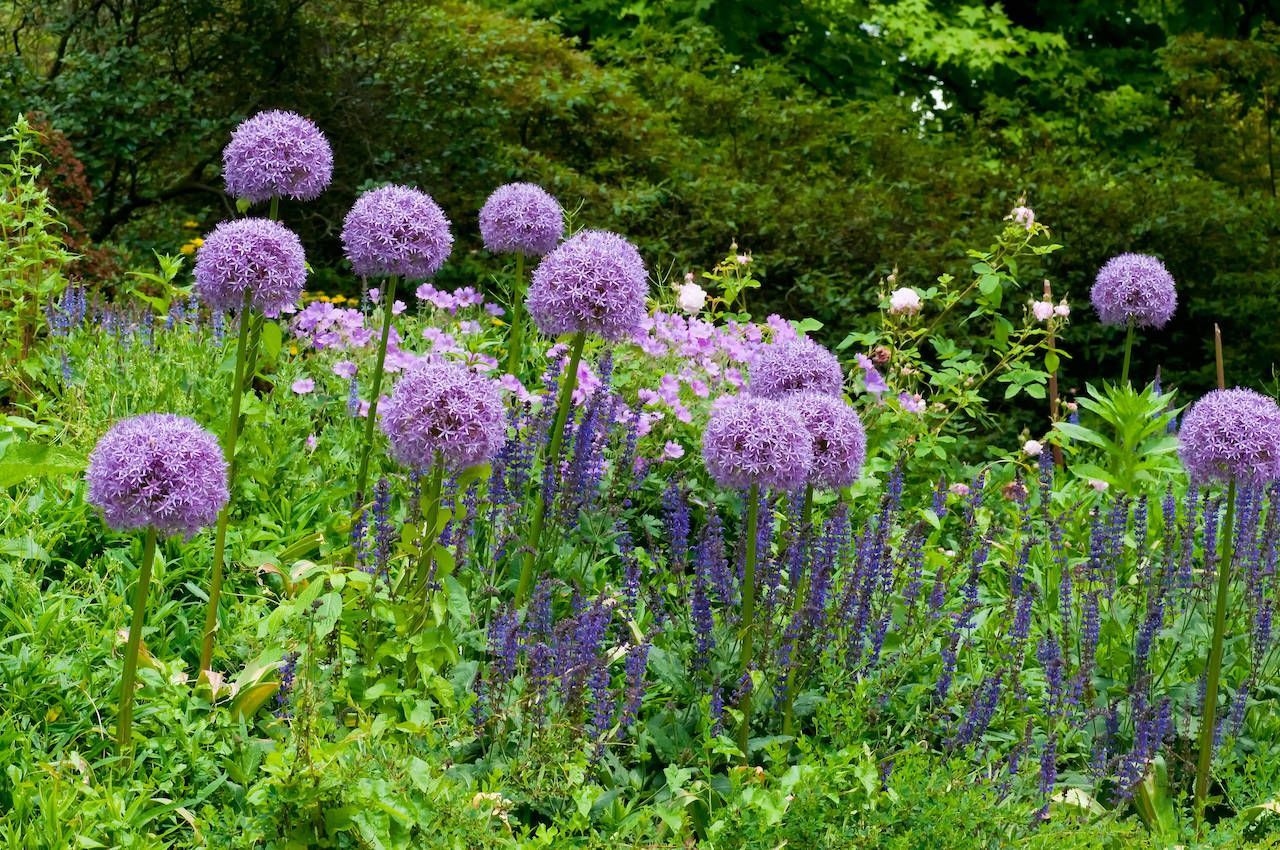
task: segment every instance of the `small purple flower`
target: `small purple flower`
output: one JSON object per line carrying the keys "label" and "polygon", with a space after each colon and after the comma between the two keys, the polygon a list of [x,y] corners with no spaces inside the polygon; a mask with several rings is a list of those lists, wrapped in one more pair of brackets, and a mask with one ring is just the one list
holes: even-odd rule
{"label": "small purple flower", "polygon": [[564,213],[557,200],[540,187],[530,183],[510,183],[497,188],[486,201],[479,214],[479,224],[485,247],[492,253],[519,253],[531,256],[542,256],[554,249],[562,237],[564,229]]}
{"label": "small purple flower", "polygon": [[363,277],[396,275],[409,279],[429,278],[437,272],[451,252],[453,240],[448,219],[437,203],[427,194],[407,186],[389,185],[366,192],[359,197],[346,217],[341,234],[345,253],[356,274]]}
{"label": "small purple flower", "polygon": [[292,392],[299,395],[303,395],[311,393],[315,388],[314,380],[310,378],[304,378],[296,380],[292,383],[291,388]]}
{"label": "small purple flower", "polygon": [[499,387],[495,382],[455,363],[427,363],[414,367],[398,381],[390,398],[381,409],[381,427],[390,439],[393,456],[402,464],[418,470],[432,467],[437,452],[449,469],[462,469],[488,461],[501,449],[506,439],[506,420]]}
{"label": "small purple flower", "polygon": [[527,299],[529,313],[542,331],[552,336],[573,332],[594,333],[610,341],[617,341],[634,335],[639,331],[647,315],[645,303],[648,291],[647,273],[643,261],[634,246],[621,236],[607,231],[588,230],[579,232],[547,255],[534,271]]}
{"label": "small purple flower", "polygon": [[333,373],[339,377],[349,380],[354,378],[357,372],[357,365],[352,361],[339,361],[333,365],[332,369]]}
{"label": "small purple flower", "polygon": [[808,478],[813,462],[813,440],[800,417],[790,405],[756,396],[739,396],[727,399],[714,408],[704,432],[703,455],[708,470],[717,483],[724,487],[745,488],[753,485],[790,491],[802,486]]}
{"label": "small purple flower", "polygon": [[837,396],[841,394],[844,381],[843,371],[836,357],[823,346],[806,337],[797,338],[774,343],[762,349],[750,370],[748,390],[753,395],[764,398],[780,398],[793,392],[808,391]]}
{"label": "small purple flower", "polygon": [[217,439],[191,419],[177,415],[152,413],[117,421],[98,442],[90,455],[86,476],[88,491],[85,501],[101,510],[108,527],[121,531],[152,527],[165,536],[180,534],[189,537],[213,522],[228,499],[227,465]]}
{"label": "small purple flower", "polygon": [[1124,325],[1132,321],[1139,327],[1162,328],[1174,314],[1177,302],[1174,279],[1159,259],[1148,255],[1125,253],[1112,258],[1099,271],[1091,293],[1091,299],[1102,323],[1109,325]]}
{"label": "small purple flower", "polygon": [[1235,388],[1212,391],[1194,403],[1184,416],[1179,436],[1181,458],[1193,479],[1199,482],[1234,479],[1244,482],[1265,482],[1280,478],[1280,407],[1270,398],[1248,389]]}
{"label": "small purple flower", "polygon": [[813,463],[809,481],[816,486],[837,489],[851,485],[857,480],[866,457],[866,434],[857,412],[840,398],[815,392],[804,392],[787,398],[785,404],[797,412],[813,440]]}
{"label": "small purple flower", "polygon": [[223,153],[224,175],[228,195],[257,203],[280,195],[308,201],[320,196],[332,178],[333,158],[329,142],[313,122],[293,112],[273,110],[257,114],[238,125]]}
{"label": "small purple flower", "polygon": [[245,218],[219,224],[206,238],[198,253],[194,269],[195,289],[201,300],[214,311],[239,311],[246,292],[251,293],[251,306],[271,319],[292,310],[304,287],[307,273],[305,255],[299,237],[287,228],[269,219]]}

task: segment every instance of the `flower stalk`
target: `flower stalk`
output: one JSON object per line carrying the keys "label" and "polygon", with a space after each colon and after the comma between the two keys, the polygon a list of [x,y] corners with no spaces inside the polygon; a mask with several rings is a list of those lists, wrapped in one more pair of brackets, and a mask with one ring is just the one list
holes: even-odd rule
{"label": "flower stalk", "polygon": [[522,358],[523,354],[522,349],[524,326],[524,254],[517,252],[516,257],[516,267],[509,307],[511,316],[506,372],[519,377],[521,372]]}
{"label": "flower stalk", "polygon": [[121,684],[121,693],[117,727],[117,740],[119,752],[125,755],[131,743],[132,722],[137,663],[145,614],[146,604],[156,550],[157,534],[155,527],[151,526],[146,531],[141,568],[133,605],[132,621],[127,641]]}
{"label": "flower stalk", "polygon": [[365,489],[367,484],[369,461],[385,364],[385,360],[392,320],[392,310],[398,282],[398,276],[393,275],[388,278],[386,290],[381,297],[383,312],[383,323],[380,337],[377,357],[371,385],[371,394],[365,428],[355,494],[356,512],[363,511]]}

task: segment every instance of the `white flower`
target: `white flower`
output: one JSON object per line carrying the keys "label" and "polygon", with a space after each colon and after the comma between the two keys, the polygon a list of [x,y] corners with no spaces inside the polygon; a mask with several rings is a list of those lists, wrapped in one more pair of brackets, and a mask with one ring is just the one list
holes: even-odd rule
{"label": "white flower", "polygon": [[735,259],[738,264],[744,266],[750,264],[752,261],[752,257],[748,254],[738,254]]}
{"label": "white flower", "polygon": [[1032,312],[1037,321],[1044,322],[1051,318],[1054,314],[1055,308],[1051,302],[1045,301],[1034,301],[1031,306]]}
{"label": "white flower", "polygon": [[1022,450],[1028,457],[1037,457],[1041,455],[1044,447],[1038,440],[1028,440],[1023,445]]}
{"label": "white flower", "polygon": [[1033,228],[1035,220],[1035,212],[1022,204],[1013,209],[1009,217],[1014,221],[1029,231]]}
{"label": "white flower", "polygon": [[915,314],[921,309],[922,301],[914,289],[908,287],[904,287],[893,291],[890,296],[890,313],[898,313]]}
{"label": "white flower", "polygon": [[677,306],[684,312],[691,315],[696,314],[702,310],[706,302],[706,292],[697,283],[688,282],[678,287],[677,298]]}
{"label": "white flower", "polygon": [[1101,492],[1105,491],[1109,488],[1109,484],[1107,482],[1097,479],[1089,479],[1089,486],[1093,488],[1096,491]]}
{"label": "white flower", "polygon": [[1065,298],[1059,304],[1054,307],[1054,314],[1059,317],[1067,317],[1070,313],[1070,308]]}

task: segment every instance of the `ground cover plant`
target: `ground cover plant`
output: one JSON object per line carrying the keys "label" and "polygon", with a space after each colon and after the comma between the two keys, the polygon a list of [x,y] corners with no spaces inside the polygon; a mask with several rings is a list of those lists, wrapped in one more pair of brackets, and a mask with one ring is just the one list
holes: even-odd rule
{"label": "ground cover plant", "polygon": [[[236,214],[116,287],[77,280],[22,119],[12,128],[3,183],[6,261],[20,271],[0,297],[17,339],[3,368],[9,394],[0,431],[0,839],[10,847],[684,847],[1263,846],[1280,836],[1275,608],[1280,595],[1280,406],[1266,394],[1230,385],[1220,356],[1218,390],[1190,399],[1174,390],[1178,375],[1139,375],[1132,352],[1180,309],[1176,271],[1151,254],[1121,253],[1099,269],[1086,305],[1019,270],[1062,249],[1049,226],[1021,202],[966,252],[967,272],[908,287],[891,274],[878,283],[874,316],[832,329],[809,317],[752,313],[769,258],[738,245],[711,267],[674,270],[533,184],[500,185],[471,221],[452,221],[424,188],[386,183],[354,195],[337,239],[345,259],[324,274],[358,296],[317,292],[312,255],[283,212],[321,196],[338,164],[321,127],[292,112],[251,115],[225,144],[222,175]],[[1126,331],[1117,377],[1064,394],[1057,382],[1069,322],[1102,322]],[[454,289],[437,285],[459,229],[478,227],[492,271]],[[1003,400],[1025,400],[1039,415],[1009,446],[982,439]]]}

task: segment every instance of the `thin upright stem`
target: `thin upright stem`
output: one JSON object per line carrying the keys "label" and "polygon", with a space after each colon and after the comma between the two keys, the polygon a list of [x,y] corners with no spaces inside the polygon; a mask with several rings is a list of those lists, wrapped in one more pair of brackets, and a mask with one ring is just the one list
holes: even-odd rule
{"label": "thin upright stem", "polygon": [[398,280],[397,276],[391,276],[388,280],[385,292],[380,295],[383,311],[383,323],[376,363],[371,385],[371,395],[365,428],[355,495],[356,512],[363,510],[364,495],[367,482],[369,462],[378,405],[384,371],[385,359],[392,319],[392,311]]}
{"label": "thin upright stem", "polygon": [[271,221],[279,221],[279,196],[274,196],[270,199],[269,212],[269,217]]}
{"label": "thin upright stem", "polygon": [[[739,681],[750,673],[753,654],[755,594],[755,570],[757,558],[757,544],[759,513],[759,486],[753,483],[748,494],[742,598],[740,652],[739,662],[740,674]],[[738,743],[745,761],[747,757],[751,716],[752,688],[747,686],[743,691],[738,708],[742,715],[738,733]]]}
{"label": "thin upright stem", "polygon": [[541,551],[541,539],[544,528],[547,508],[547,493],[550,488],[546,486],[546,476],[558,476],[559,461],[565,429],[577,380],[578,369],[582,358],[586,336],[585,331],[578,331],[573,338],[569,360],[561,383],[558,405],[543,471],[544,485],[539,487],[525,551],[515,599],[516,606],[521,605],[527,598],[533,583],[535,562]]}
{"label": "thin upright stem", "polygon": [[157,533],[154,527],[148,527],[144,543],[142,563],[134,599],[132,620],[126,647],[121,685],[121,693],[117,729],[117,740],[120,753],[125,755],[130,745],[137,663],[144,621],[147,596],[152,573],[156,547]]}
{"label": "thin upright stem", "polygon": [[235,456],[239,433],[241,400],[246,381],[248,341],[249,337],[251,293],[246,291],[240,308],[236,355],[230,392],[230,412],[223,439],[223,447],[228,466],[228,478],[229,498],[219,513],[217,521],[208,604],[201,646],[200,671],[211,669],[214,640],[218,625],[218,609],[224,577],[226,540],[230,513],[233,507],[235,488]]}
{"label": "thin upright stem", "polygon": [[1131,356],[1135,335],[1135,321],[1131,318],[1128,324],[1125,342],[1120,382],[1122,386],[1129,386],[1129,377]]}
{"label": "thin upright stem", "polygon": [[1220,531],[1221,540],[1213,634],[1206,670],[1206,685],[1202,723],[1199,738],[1199,755],[1194,792],[1196,824],[1202,826],[1213,754],[1218,690],[1220,682],[1234,540],[1234,519],[1236,496],[1236,482],[1233,477],[1228,484],[1226,508],[1223,527]]}
{"label": "thin upright stem", "polygon": [[419,593],[425,603],[431,565],[434,559],[433,549],[438,540],[436,533],[440,510],[444,467],[442,458],[437,454],[427,491],[423,496],[425,517],[424,521],[417,580]]}
{"label": "thin upright stem", "polygon": [[516,253],[516,270],[512,288],[509,306],[511,318],[506,372],[519,377],[522,363],[522,348],[524,325],[524,254]]}

